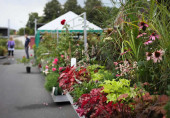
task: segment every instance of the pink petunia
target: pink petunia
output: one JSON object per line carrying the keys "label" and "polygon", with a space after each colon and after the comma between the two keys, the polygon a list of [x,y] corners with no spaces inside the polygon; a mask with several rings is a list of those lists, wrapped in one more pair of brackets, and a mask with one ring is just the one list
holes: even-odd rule
{"label": "pink petunia", "polygon": [[58,61],[58,59],[56,57],[53,62],[53,64],[55,64],[56,65]]}
{"label": "pink petunia", "polygon": [[152,36],[151,34],[149,40],[155,40],[156,38],[159,39],[159,35],[158,35],[154,32],[153,34],[152,32]]}
{"label": "pink petunia", "polygon": [[52,71],[56,71],[56,68],[52,68]]}
{"label": "pink petunia", "polygon": [[63,68],[64,67],[59,67],[59,71],[61,71]]}

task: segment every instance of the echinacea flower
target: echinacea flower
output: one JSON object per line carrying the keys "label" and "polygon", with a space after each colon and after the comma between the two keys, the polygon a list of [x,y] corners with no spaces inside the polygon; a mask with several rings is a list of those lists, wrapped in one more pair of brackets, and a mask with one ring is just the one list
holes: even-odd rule
{"label": "echinacea flower", "polygon": [[147,34],[148,33],[140,33],[139,31],[139,35],[136,37],[138,38],[143,36]]}
{"label": "echinacea flower", "polygon": [[160,49],[161,50],[156,51],[152,53],[152,58],[154,63],[160,62],[162,59],[162,57],[164,53],[164,51]]}
{"label": "echinacea flower", "polygon": [[59,67],[59,71],[61,71],[63,68],[64,67]]}
{"label": "echinacea flower", "polygon": [[152,56],[152,53],[150,52],[146,52],[146,59],[147,61],[151,60]]}
{"label": "echinacea flower", "polygon": [[56,71],[56,68],[52,68],[52,71]]}
{"label": "echinacea flower", "polygon": [[144,45],[148,45],[152,43],[152,40],[147,40],[149,41],[144,42]]}
{"label": "echinacea flower", "polygon": [[64,18],[61,22],[62,25],[64,25],[66,20]]}
{"label": "echinacea flower", "polygon": [[158,35],[154,32],[153,34],[152,32],[152,36],[151,34],[149,39],[151,40],[155,40],[156,38],[159,39],[159,35]]}
{"label": "echinacea flower", "polygon": [[140,22],[139,27],[140,31],[142,29],[144,32],[148,26],[149,28],[149,25],[144,22]]}

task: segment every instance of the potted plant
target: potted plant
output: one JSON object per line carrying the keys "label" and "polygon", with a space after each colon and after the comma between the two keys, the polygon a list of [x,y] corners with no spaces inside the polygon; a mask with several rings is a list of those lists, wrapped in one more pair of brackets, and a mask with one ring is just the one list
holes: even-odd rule
{"label": "potted plant", "polygon": [[18,59],[16,60],[20,63],[23,63],[26,67],[26,71],[27,73],[31,73],[31,65],[33,62],[32,61],[33,57],[32,54],[28,60],[24,55],[22,58],[23,59]]}

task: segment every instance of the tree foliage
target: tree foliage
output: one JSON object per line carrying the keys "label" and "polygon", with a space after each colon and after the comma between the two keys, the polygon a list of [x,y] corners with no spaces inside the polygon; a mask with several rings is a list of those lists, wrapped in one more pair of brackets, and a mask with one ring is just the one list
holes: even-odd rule
{"label": "tree foliage", "polygon": [[44,18],[44,22],[48,22],[60,16],[61,14],[61,9],[62,11],[61,4],[57,1],[59,0],[53,0],[49,2],[45,5],[44,12],[44,16],[45,14]]}

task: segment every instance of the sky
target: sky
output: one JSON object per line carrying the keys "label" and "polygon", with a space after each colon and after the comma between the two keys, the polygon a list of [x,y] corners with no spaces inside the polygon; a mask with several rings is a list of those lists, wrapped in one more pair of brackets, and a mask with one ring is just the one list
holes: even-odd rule
{"label": "sky", "polygon": [[[18,30],[20,28],[25,26],[27,22],[29,17],[29,13],[33,12],[37,12],[41,17],[43,14],[43,10],[45,6],[45,5],[49,0],[0,0],[0,27],[8,27],[8,18],[9,20],[10,28]],[[111,0],[102,0],[105,6],[113,6],[113,4],[109,1]],[[77,0],[79,5],[84,6],[84,1],[86,0]],[[62,5],[68,0],[58,0]]]}

